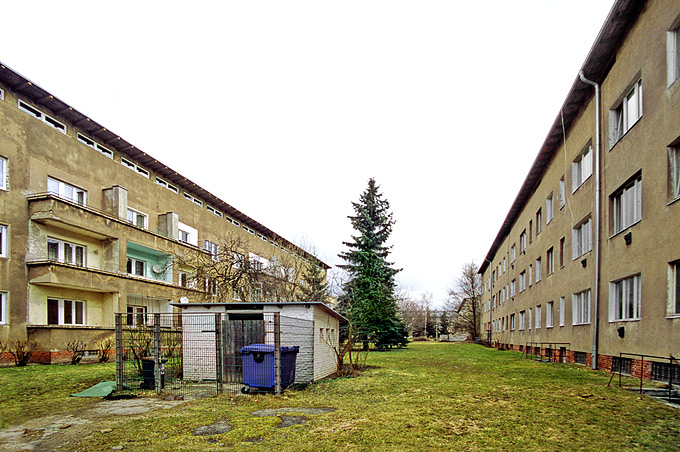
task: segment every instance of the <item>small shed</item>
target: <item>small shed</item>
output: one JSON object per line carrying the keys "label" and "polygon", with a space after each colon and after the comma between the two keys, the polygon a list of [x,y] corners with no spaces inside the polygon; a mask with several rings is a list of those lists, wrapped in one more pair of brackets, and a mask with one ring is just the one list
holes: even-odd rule
{"label": "small shed", "polygon": [[[232,345],[229,335],[238,336],[238,323],[243,319],[249,320],[270,318],[274,312],[279,314],[280,328],[280,345],[285,346],[300,346],[296,364],[295,383],[309,383],[329,376],[336,371],[336,351],[339,341],[339,332],[340,322],[344,317],[322,302],[226,302],[222,303],[172,303],[181,310],[184,330],[183,341],[194,341],[202,335],[210,336],[210,332],[192,328],[192,314],[221,314],[224,322],[230,326],[226,335],[225,345],[235,350],[247,344],[236,341]],[[184,376],[198,379],[215,377],[215,361],[206,361],[201,353],[184,355]],[[273,343],[272,332],[266,332],[259,335],[253,335],[253,341],[258,342]],[[215,347],[209,341],[201,341],[205,348]]]}

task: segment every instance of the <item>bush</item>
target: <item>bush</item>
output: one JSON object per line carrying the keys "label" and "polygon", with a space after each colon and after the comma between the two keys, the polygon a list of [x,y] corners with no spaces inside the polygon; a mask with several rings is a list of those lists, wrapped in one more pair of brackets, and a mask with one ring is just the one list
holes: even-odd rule
{"label": "bush", "polygon": [[9,353],[13,356],[15,363],[16,367],[22,367],[27,365],[30,361],[31,357],[37,346],[37,342],[34,340],[22,340],[16,339],[12,346],[7,347]]}
{"label": "bush", "polygon": [[87,344],[79,340],[71,341],[67,344],[67,349],[71,354],[71,364],[74,365],[78,364],[84,356],[84,354]]}
{"label": "bush", "polygon": [[113,345],[113,342],[111,338],[105,338],[107,339],[100,340],[96,342],[97,347],[98,351],[98,357],[99,363],[105,363],[109,361],[110,357],[110,351]]}

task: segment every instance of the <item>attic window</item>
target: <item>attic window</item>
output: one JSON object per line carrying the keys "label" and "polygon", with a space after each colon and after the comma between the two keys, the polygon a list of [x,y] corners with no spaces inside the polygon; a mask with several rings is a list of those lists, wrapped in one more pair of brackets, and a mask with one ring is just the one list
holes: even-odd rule
{"label": "attic window", "polygon": [[192,201],[195,204],[202,207],[203,203],[200,200],[185,192],[183,195],[185,199]]}
{"label": "attic window", "polygon": [[60,122],[50,116],[45,114],[39,110],[33,107],[27,103],[19,99],[18,104],[18,108],[23,111],[40,120],[46,124],[56,129],[65,134],[66,132],[66,126]]}
{"label": "attic window", "polygon": [[163,180],[157,177],[156,178],[156,184],[157,184],[177,194],[179,194],[179,190],[174,186]]}
{"label": "attic window", "polygon": [[77,133],[77,140],[82,143],[96,150],[102,154],[110,158],[113,158],[113,152],[90,139],[84,135]]}
{"label": "attic window", "polygon": [[148,178],[149,176],[149,172],[141,167],[130,161],[124,158],[121,158],[121,164],[126,167]]}
{"label": "attic window", "polygon": [[221,218],[223,216],[221,212],[220,212],[214,208],[208,205],[207,207],[206,207],[208,211]]}

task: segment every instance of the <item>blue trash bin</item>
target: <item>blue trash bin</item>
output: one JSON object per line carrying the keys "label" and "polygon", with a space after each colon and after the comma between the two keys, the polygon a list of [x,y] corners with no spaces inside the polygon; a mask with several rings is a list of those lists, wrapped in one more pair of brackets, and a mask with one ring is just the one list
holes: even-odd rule
{"label": "blue trash bin", "polygon": [[[250,388],[256,388],[262,390],[274,390],[276,384],[275,363],[274,354],[275,346],[268,344],[251,344],[240,349],[239,351],[242,355],[243,373],[243,382],[245,386],[241,391],[248,392]],[[295,376],[296,357],[299,351],[299,346],[282,346],[280,351],[281,353],[281,389],[284,389],[294,382]]]}

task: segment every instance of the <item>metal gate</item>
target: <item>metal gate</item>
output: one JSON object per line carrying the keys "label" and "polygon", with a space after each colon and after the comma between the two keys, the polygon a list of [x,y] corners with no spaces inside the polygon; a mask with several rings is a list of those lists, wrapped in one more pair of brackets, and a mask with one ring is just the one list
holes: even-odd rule
{"label": "metal gate", "polygon": [[[152,390],[160,394],[190,398],[213,396],[225,391],[236,394],[251,392],[245,381],[249,378],[260,379],[262,372],[274,382],[272,388],[257,388],[278,393],[282,392],[281,330],[279,313],[230,314],[220,313],[182,313],[127,314],[116,313],[116,378],[117,390]],[[243,347],[259,345],[257,353],[267,356],[267,361],[253,364],[248,360],[253,358]],[[244,372],[244,361],[248,364]]]}

